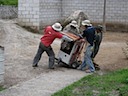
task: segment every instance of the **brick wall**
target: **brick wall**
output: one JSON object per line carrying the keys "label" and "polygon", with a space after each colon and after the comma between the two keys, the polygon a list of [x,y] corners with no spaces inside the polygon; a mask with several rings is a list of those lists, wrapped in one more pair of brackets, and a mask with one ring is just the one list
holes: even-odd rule
{"label": "brick wall", "polygon": [[[84,11],[84,13],[88,15],[89,19],[93,22],[102,22],[103,14],[103,12],[104,0],[19,0],[19,21],[26,25],[37,26],[43,26],[48,25],[67,17],[76,10],[80,10]],[[105,0],[107,1],[106,4],[106,22],[111,23],[115,23],[113,22],[119,23],[128,24],[128,0]]]}

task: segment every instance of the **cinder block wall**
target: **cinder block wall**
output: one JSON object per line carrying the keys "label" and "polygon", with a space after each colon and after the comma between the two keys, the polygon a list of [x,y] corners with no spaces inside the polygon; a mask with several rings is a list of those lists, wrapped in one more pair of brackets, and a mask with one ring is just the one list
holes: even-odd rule
{"label": "cinder block wall", "polygon": [[61,0],[40,0],[39,14],[40,20],[40,25],[43,26],[51,24],[57,21],[61,20],[62,5]]}
{"label": "cinder block wall", "polygon": [[[28,26],[41,26],[42,29],[42,26],[45,26],[53,23],[67,17],[76,10],[82,10],[88,15],[89,19],[93,22],[102,22],[103,16],[103,12],[104,0],[19,0],[19,6],[18,11],[19,9],[18,17],[21,24]],[[127,25],[128,23],[128,0],[106,0],[106,22],[111,23],[121,23]]]}
{"label": "cinder block wall", "polygon": [[[63,8],[62,12],[64,17],[66,17],[71,13],[76,10],[83,10],[85,13],[86,14],[88,15],[90,20],[94,22],[102,22],[103,16],[103,10],[104,4],[104,0],[71,0],[73,1],[69,0],[64,0],[62,1],[63,7]],[[106,21],[109,22],[117,22],[126,23],[124,24],[128,23],[128,0],[106,0]]]}
{"label": "cinder block wall", "polygon": [[112,21],[126,23],[128,24],[128,0],[107,0],[107,10],[106,8],[107,12],[106,13],[107,17],[107,21],[111,22]]}
{"label": "cinder block wall", "polygon": [[39,16],[39,12],[40,14],[39,9],[39,0],[19,0],[18,5],[18,21],[20,25],[24,26],[28,26],[35,27],[35,29],[39,29],[39,25],[40,27],[39,23],[39,19],[40,21]]}

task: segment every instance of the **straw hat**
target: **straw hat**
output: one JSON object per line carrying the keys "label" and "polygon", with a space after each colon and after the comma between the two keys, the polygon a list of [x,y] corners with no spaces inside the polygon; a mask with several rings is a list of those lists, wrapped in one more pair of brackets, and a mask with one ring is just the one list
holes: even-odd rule
{"label": "straw hat", "polygon": [[52,28],[56,31],[61,31],[62,29],[62,27],[60,23],[56,23],[52,25]]}
{"label": "straw hat", "polygon": [[69,24],[75,27],[78,27],[77,22],[74,20]]}
{"label": "straw hat", "polygon": [[85,27],[85,25],[89,26],[93,26],[92,25],[89,20],[84,20],[83,22],[82,20],[82,25],[84,25]]}

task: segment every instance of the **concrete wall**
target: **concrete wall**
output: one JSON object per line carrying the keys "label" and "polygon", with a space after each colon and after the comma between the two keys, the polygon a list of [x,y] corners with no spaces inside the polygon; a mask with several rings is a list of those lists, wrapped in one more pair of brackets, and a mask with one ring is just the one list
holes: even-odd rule
{"label": "concrete wall", "polygon": [[[18,16],[20,23],[24,24],[22,25],[35,26],[45,26],[53,23],[67,17],[76,10],[81,10],[85,12],[85,14],[87,14],[89,18],[92,22],[102,22],[103,14],[103,12],[104,0],[19,0],[19,11]],[[106,21],[109,23],[122,23],[126,25],[128,24],[128,0],[105,0],[107,1],[106,10]]]}

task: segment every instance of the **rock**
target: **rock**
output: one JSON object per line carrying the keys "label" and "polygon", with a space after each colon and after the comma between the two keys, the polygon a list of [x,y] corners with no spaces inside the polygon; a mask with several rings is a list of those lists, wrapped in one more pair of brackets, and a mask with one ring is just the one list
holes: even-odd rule
{"label": "rock", "polygon": [[79,26],[81,25],[81,21],[88,19],[88,16],[81,10],[76,10],[78,11],[74,11],[69,17],[64,20],[64,23],[62,23],[63,28],[64,27],[68,24],[73,20],[76,20],[77,21]]}

